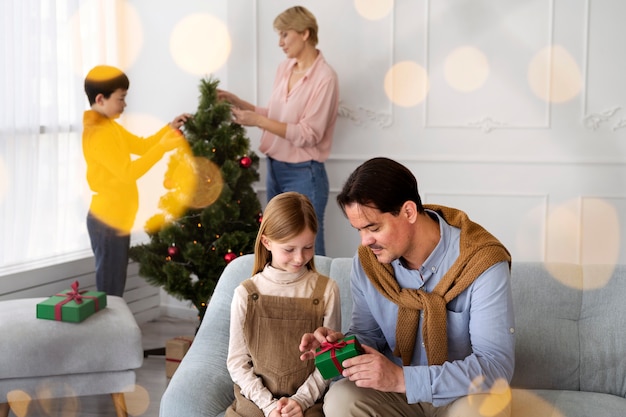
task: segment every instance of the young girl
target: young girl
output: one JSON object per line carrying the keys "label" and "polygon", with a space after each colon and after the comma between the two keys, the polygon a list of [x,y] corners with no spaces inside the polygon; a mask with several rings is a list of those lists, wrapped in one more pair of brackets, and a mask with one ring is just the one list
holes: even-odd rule
{"label": "young girl", "polygon": [[314,264],[315,241],[317,230],[317,220],[313,206],[306,196],[295,192],[286,192],[271,199],[263,214],[263,219],[256,239],[253,275],[235,289],[231,310],[230,336],[227,366],[235,385],[235,401],[226,412],[226,417],[270,417],[323,416],[321,399],[328,385],[314,365],[313,361],[301,361],[298,347],[302,335],[323,325],[332,328],[341,328],[340,294],[336,282],[316,272]]}

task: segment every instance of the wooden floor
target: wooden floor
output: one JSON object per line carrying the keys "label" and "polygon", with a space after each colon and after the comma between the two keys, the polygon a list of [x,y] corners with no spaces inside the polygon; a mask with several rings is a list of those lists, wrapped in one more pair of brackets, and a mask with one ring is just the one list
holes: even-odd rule
{"label": "wooden floor", "polygon": [[[144,359],[142,367],[136,371],[136,388],[134,392],[124,394],[129,416],[136,417],[158,417],[160,400],[169,380],[165,374],[165,357],[160,355],[150,355]],[[116,416],[112,398],[110,395],[101,395],[72,398],[67,398],[44,402],[34,401],[10,412],[8,417],[89,417]],[[179,336],[194,335],[198,322],[195,320],[186,320],[162,317],[155,321],[146,323],[141,326],[144,351],[148,351],[163,348],[167,339]]]}

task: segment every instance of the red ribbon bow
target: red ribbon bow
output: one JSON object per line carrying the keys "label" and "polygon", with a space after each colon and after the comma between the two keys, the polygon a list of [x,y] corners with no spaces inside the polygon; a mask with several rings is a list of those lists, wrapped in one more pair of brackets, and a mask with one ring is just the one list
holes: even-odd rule
{"label": "red ribbon bow", "polygon": [[71,286],[72,290],[62,294],[55,294],[55,296],[66,297],[66,298],[55,305],[55,320],[60,321],[62,320],[62,306],[70,302],[71,301],[75,301],[76,304],[82,304],[83,298],[89,298],[94,300],[95,304],[95,310],[98,311],[99,307],[97,297],[89,296],[84,296],[81,294],[88,291],[85,290],[79,291],[79,282],[75,281]]}
{"label": "red ribbon bow", "polygon": [[354,344],[354,338],[347,341],[343,340],[336,342],[330,342],[324,341],[321,345],[320,350],[317,351],[315,355],[317,356],[330,350],[330,357],[338,372],[341,373],[343,370],[343,368],[337,359],[336,354],[336,349],[341,349],[345,347],[349,344]]}

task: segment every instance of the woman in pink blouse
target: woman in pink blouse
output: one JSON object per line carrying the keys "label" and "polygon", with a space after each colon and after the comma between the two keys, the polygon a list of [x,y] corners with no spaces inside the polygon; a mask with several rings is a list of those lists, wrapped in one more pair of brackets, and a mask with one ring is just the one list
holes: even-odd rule
{"label": "woman in pink blouse", "polygon": [[314,15],[303,6],[295,6],[284,11],[275,18],[273,25],[279,36],[279,45],[288,58],[278,66],[268,107],[258,107],[227,91],[219,90],[218,97],[228,101],[233,105],[232,114],[235,122],[245,126],[256,126],[263,130],[259,150],[267,156],[267,200],[282,192],[295,191],[305,195],[312,201],[319,223],[316,241],[316,254],[325,256],[324,235],[324,215],[329,193],[329,183],[324,163],[329,157],[338,110],[339,98],[338,77],[316,47],[318,42],[318,27]]}

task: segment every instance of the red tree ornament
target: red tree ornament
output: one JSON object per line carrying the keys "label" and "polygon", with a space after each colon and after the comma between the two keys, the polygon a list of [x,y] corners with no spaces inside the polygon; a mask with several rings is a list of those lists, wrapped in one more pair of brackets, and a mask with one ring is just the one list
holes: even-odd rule
{"label": "red tree ornament", "polygon": [[241,158],[239,162],[240,164],[243,168],[249,168],[252,164],[252,160],[250,157],[246,156],[245,156]]}
{"label": "red tree ornament", "polygon": [[178,255],[179,253],[179,248],[174,245],[173,245],[169,247],[168,248],[168,255],[172,257],[174,257]]}
{"label": "red tree ornament", "polygon": [[229,252],[224,255],[224,260],[225,260],[227,264],[234,260],[237,256],[237,255],[229,250]]}

